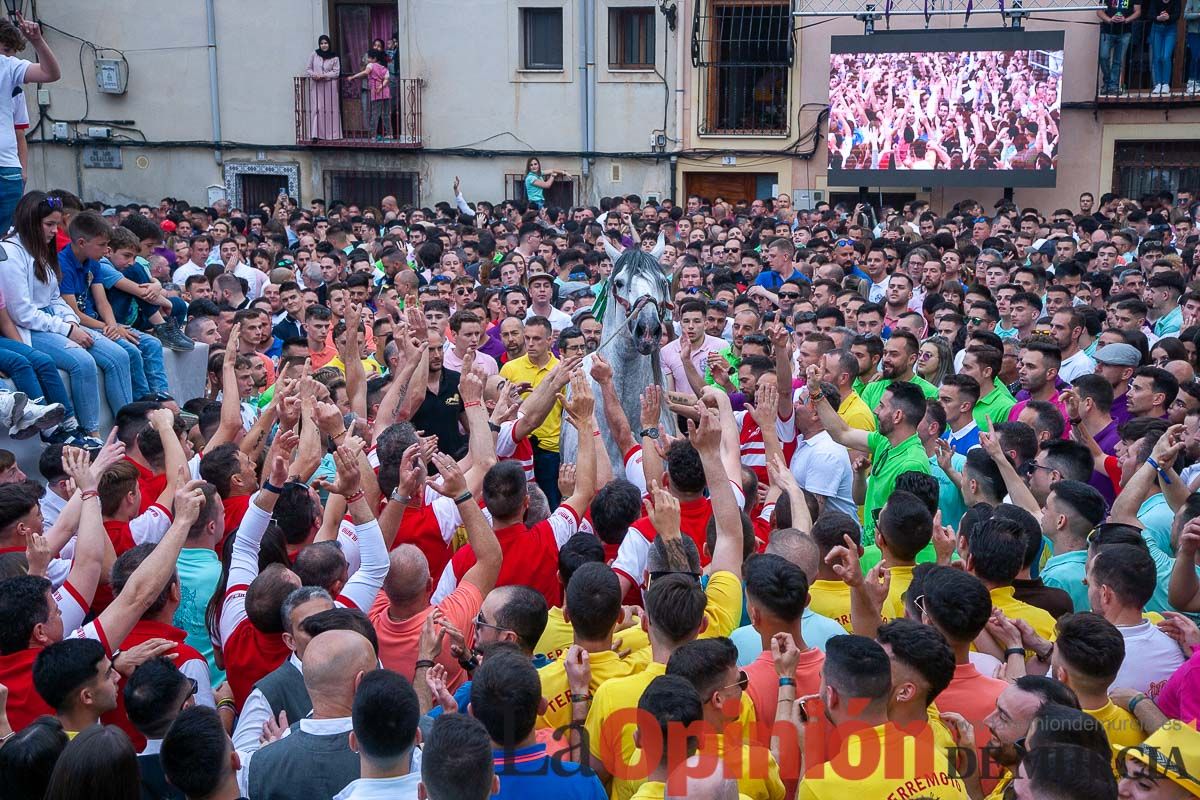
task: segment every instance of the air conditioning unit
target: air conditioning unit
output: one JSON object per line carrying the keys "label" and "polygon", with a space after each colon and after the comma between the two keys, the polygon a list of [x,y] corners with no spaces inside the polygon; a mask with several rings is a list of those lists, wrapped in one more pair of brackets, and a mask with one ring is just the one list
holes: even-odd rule
{"label": "air conditioning unit", "polygon": [[817,203],[824,202],[826,198],[826,192],[823,190],[795,190],[792,192],[793,206],[800,209],[812,209]]}

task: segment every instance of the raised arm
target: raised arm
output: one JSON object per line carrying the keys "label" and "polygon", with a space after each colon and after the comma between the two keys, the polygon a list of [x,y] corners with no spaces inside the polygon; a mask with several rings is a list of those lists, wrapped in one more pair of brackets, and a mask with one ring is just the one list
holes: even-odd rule
{"label": "raised arm", "polygon": [[598,452],[595,418],[595,400],[588,379],[578,370],[571,378],[571,393],[565,404],[565,418],[578,432],[578,447],[575,492],[563,502],[581,516],[586,511],[596,492],[596,460],[604,455]]}
{"label": "raised arm", "polygon": [[144,613],[155,601],[175,573],[177,560],[192,526],[205,502],[205,496],[201,489],[202,481],[193,481],[178,491],[173,502],[175,510],[174,520],[163,538],[132,574],[124,587],[114,600],[97,618],[97,627],[106,637],[111,648],[117,649]]}
{"label": "raised arm", "polygon": [[355,607],[365,612],[369,610],[387,575],[390,565],[388,553],[379,525],[361,486],[359,457],[363,449],[363,441],[356,437],[347,437],[344,445],[335,450],[333,456],[337,470],[336,482],[326,488],[344,498],[353,521],[358,542],[360,559],[358,569],[349,577],[338,599],[345,605]]}
{"label": "raised arm", "polygon": [[347,327],[344,351],[338,351],[344,365],[347,392],[352,410],[362,419],[367,419],[367,402],[366,373],[361,360],[360,333],[359,329],[362,318],[362,306],[357,304],[348,304],[344,314]]}
{"label": "raised arm", "polygon": [[[480,372],[464,368],[460,381],[460,394],[462,398],[468,433],[468,452],[471,464],[466,473],[467,484],[474,491],[481,491],[484,477],[488,471],[497,461],[495,436],[490,428],[488,414],[482,400],[484,381]],[[467,365],[473,360],[463,362]]]}
{"label": "raised arm", "polygon": [[[242,427],[240,400],[235,369],[236,355],[235,348],[229,346],[223,354],[222,369],[222,395],[220,419],[218,428],[205,447],[210,450],[222,444],[233,441]],[[240,324],[235,322],[230,331],[228,342],[236,342],[240,334]]]}
{"label": "raised arm", "polygon": [[999,437],[994,431],[993,419],[987,417],[987,431],[980,434],[980,444],[995,463],[1005,481],[1005,485],[1013,502],[1028,511],[1039,521],[1042,516],[1042,508],[1023,479],[1018,475],[1015,468],[1004,453]]}
{"label": "raised arm", "polygon": [[590,369],[590,375],[600,388],[604,413],[609,432],[623,456],[631,451],[637,443],[614,386],[612,379],[613,373],[611,366],[599,353],[595,353]]}
{"label": "raised arm", "polygon": [[16,19],[22,33],[37,53],[39,61],[30,65],[25,74],[24,83],[50,83],[58,81],[61,76],[61,69],[53,52],[45,40],[38,23],[26,19],[18,13]]}
{"label": "raised arm", "polygon": [[420,407],[427,393],[428,371],[430,357],[427,342],[424,347],[420,348],[415,368],[410,375],[403,399],[396,413],[398,420],[406,421],[412,418]]}
{"label": "raised arm", "polygon": [[561,360],[538,386],[533,388],[520,405],[518,418],[514,424],[513,439],[519,441],[527,437],[542,424],[552,411],[562,389],[566,387],[571,379],[571,375],[580,365],[582,358],[574,358]]}
{"label": "raised arm", "polygon": [[701,417],[700,426],[688,421],[689,439],[700,455],[709,492],[716,532],[716,536],[710,566],[712,572],[729,571],[740,580],[742,573],[743,551],[742,529],[739,509],[721,455],[721,425],[717,414],[707,410]]}
{"label": "raised arm", "polygon": [[502,564],[503,554],[492,527],[488,522],[471,492],[467,490],[467,483],[459,467],[453,460],[441,453],[434,453],[433,460],[442,481],[427,480],[427,484],[439,493],[455,502],[467,534],[468,543],[472,548],[477,560],[463,576],[462,581],[473,584],[484,597],[494,588]]}
{"label": "raised arm", "polygon": [[[104,568],[106,545],[112,547],[104,528],[97,489],[100,472],[89,466],[87,451],[72,447],[63,447],[62,459],[64,471],[73,478],[79,492],[87,497],[80,502],[78,531],[72,565],[66,581],[85,602],[81,604],[86,609],[93,599]],[[102,468],[107,468],[112,462],[106,462]],[[78,619],[72,628],[83,622]]]}
{"label": "raised arm", "polygon": [[461,183],[459,177],[455,176],[453,187],[454,191],[455,202],[459,212],[465,216],[473,217],[477,214],[469,205],[465,199],[461,191]]}
{"label": "raised arm", "polygon": [[400,364],[392,375],[391,380],[379,405],[373,425],[372,435],[375,440],[386,428],[400,420],[400,409],[408,387],[419,361],[419,350],[428,348],[428,342],[423,342],[416,347],[412,346],[407,333],[407,326],[403,317],[396,323],[397,330],[392,339],[397,345],[400,355]]}
{"label": "raised arm", "polygon": [[1196,553],[1200,548],[1200,517],[1187,522],[1181,533],[1177,545],[1177,554],[1170,577],[1168,591],[1168,600],[1172,606],[1182,612],[1191,613],[1200,611],[1200,578],[1197,574],[1195,562]]}
{"label": "raised arm", "polygon": [[813,404],[824,428],[836,442],[846,447],[863,452],[870,452],[868,433],[849,426],[831,406],[820,389],[820,369],[814,365],[808,368],[806,377],[810,400]]}
{"label": "raised arm", "polygon": [[175,493],[186,482],[187,470],[187,462],[185,453],[174,428],[175,415],[170,409],[160,408],[149,412],[148,419],[151,426],[159,435],[164,456],[164,473],[167,479],[166,487],[157,499],[157,503],[171,511]]}

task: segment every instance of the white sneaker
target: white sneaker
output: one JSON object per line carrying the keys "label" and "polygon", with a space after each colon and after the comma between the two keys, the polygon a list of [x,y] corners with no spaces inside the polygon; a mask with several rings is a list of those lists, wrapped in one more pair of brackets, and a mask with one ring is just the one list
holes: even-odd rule
{"label": "white sneaker", "polygon": [[28,398],[23,392],[0,392],[0,427],[10,427],[16,422],[21,420]]}
{"label": "white sneaker", "polygon": [[9,432],[14,439],[23,439],[30,438],[42,431],[50,429],[62,422],[66,416],[66,411],[63,405],[59,403],[43,405],[28,401],[18,419],[14,413],[14,420]]}
{"label": "white sneaker", "polygon": [[1153,87],[1152,93],[1151,91],[1152,96],[1161,96],[1164,91],[1164,87],[1162,84],[1158,84]]}

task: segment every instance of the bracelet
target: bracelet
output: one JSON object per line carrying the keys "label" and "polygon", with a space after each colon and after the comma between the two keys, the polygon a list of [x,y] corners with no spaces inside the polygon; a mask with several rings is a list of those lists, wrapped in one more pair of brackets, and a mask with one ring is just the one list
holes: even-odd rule
{"label": "bracelet", "polygon": [[821,401],[824,397],[823,393],[818,392],[814,394],[810,394],[810,401],[814,403]]}
{"label": "bracelet", "polygon": [[339,438],[344,437],[348,433],[348,429],[344,429],[338,434],[331,436],[332,441],[337,442]]}
{"label": "bracelet", "polygon": [[1005,649],[1004,654],[1005,660],[1014,655],[1020,656],[1024,660],[1025,650],[1021,647],[1013,647]]}
{"label": "bracelet", "polygon": [[271,493],[278,495],[282,493],[282,488],[272,485],[269,480],[268,480],[263,482],[261,488]]}
{"label": "bracelet", "polygon": [[422,659],[415,662],[415,669],[427,669],[432,668],[435,664],[434,660],[426,659]]}
{"label": "bracelet", "polygon": [[216,709],[227,708],[236,711],[236,705],[234,700],[230,698],[223,698],[216,703]]}
{"label": "bracelet", "polygon": [[1143,693],[1137,693],[1129,702],[1128,707],[1128,711],[1132,714],[1137,704],[1142,700],[1146,699],[1148,697]]}
{"label": "bracelet", "polygon": [[1078,418],[1080,419],[1071,419],[1070,422],[1073,426],[1077,426],[1081,424],[1082,424],[1082,418]]}
{"label": "bracelet", "polygon": [[1050,647],[1043,657],[1043,655],[1035,652],[1035,656],[1039,662],[1044,663],[1049,662],[1053,654],[1054,650],[1054,643],[1050,643]]}
{"label": "bracelet", "polygon": [[481,405],[481,401],[468,401],[463,404],[464,409],[466,408],[477,407]]}
{"label": "bracelet", "polygon": [[90,499],[99,497],[99,494],[97,490],[86,490],[81,493],[81,499],[85,502]]}
{"label": "bracelet", "polygon": [[592,699],[592,695],[587,693],[582,694],[570,693],[570,702],[575,703],[579,702],[590,703]]}
{"label": "bracelet", "polygon": [[468,490],[455,498],[454,502],[456,506],[457,505],[472,499],[473,495],[471,491]]}
{"label": "bracelet", "polygon": [[364,497],[366,491],[360,489],[348,497],[345,498],[347,505],[351,504]]}
{"label": "bracelet", "polygon": [[1146,463],[1150,465],[1157,473],[1162,478],[1164,482],[1169,485],[1171,481],[1165,470],[1160,465],[1153,457],[1149,457]]}
{"label": "bracelet", "polygon": [[779,687],[783,687],[787,686],[794,687],[796,686],[796,682],[794,678],[784,677],[779,677]]}

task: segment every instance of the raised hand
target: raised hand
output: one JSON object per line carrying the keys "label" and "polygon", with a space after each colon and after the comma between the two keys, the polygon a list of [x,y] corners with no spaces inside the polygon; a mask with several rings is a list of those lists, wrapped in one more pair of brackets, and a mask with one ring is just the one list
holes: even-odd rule
{"label": "raised hand", "polygon": [[661,387],[657,385],[651,385],[646,388],[640,399],[640,421],[643,428],[654,427],[658,425],[661,419],[663,395]]}
{"label": "raised hand", "polygon": [[844,546],[839,545],[831,549],[824,560],[831,567],[837,577],[852,588],[862,585],[864,579],[860,564],[858,548],[849,535],[844,535]]}
{"label": "raised hand", "polygon": [[30,533],[26,538],[26,548],[27,570],[29,575],[45,577],[49,564],[53,557],[48,538],[38,533]]}
{"label": "raised hand", "polygon": [[570,690],[574,694],[587,694],[590,690],[591,673],[590,668],[589,654],[586,650],[577,644],[572,644],[564,656],[563,662]]}
{"label": "raised hand", "polygon": [[448,689],[446,678],[446,669],[443,664],[437,663],[426,670],[425,677],[426,683],[432,696],[445,714],[458,713],[459,708],[458,704],[452,693]]}
{"label": "raised hand", "polygon": [[940,509],[935,515],[932,540],[935,549],[937,564],[949,565],[957,544],[957,537],[952,527],[942,524]]}
{"label": "raised hand", "polygon": [[746,406],[748,412],[761,429],[773,429],[775,425],[779,392],[778,387],[772,382],[760,383],[756,390],[755,404]]}
{"label": "raised hand", "polygon": [[671,538],[680,534],[681,508],[679,500],[669,492],[659,486],[658,481],[651,481],[649,494],[647,498],[643,500],[643,505],[655,531],[667,538]]}
{"label": "raised hand", "polygon": [[431,477],[426,479],[426,484],[443,496],[453,499],[459,497],[467,491],[467,483],[462,471],[455,460],[440,452],[435,452],[432,456],[432,464],[436,467],[441,478],[440,482]]}
{"label": "raised hand", "polygon": [[177,522],[185,523],[190,527],[199,517],[200,510],[205,504],[205,496],[201,487],[204,481],[191,481],[176,490],[172,508]]}
{"label": "raised hand", "polygon": [[571,396],[562,403],[572,425],[583,435],[591,435],[590,424],[595,408],[595,398],[589,383],[580,372],[576,372],[571,378]]}
{"label": "raised hand", "polygon": [[775,671],[780,678],[787,678],[794,679],[801,652],[791,634],[787,633],[776,633],[771,640],[771,651],[773,656]]}
{"label": "raised hand", "polygon": [[[460,377],[459,392],[464,405],[482,402],[484,386],[484,380],[480,372],[473,370],[468,370],[466,366],[466,360],[464,357],[464,367]],[[470,357],[475,351],[471,350],[467,353]]]}
{"label": "raised hand", "polygon": [[323,488],[332,494],[336,494],[348,498],[360,492],[361,476],[358,464],[357,451],[348,446],[344,446],[334,451],[333,456],[336,469],[336,481],[318,481],[319,488]]}
{"label": "raised hand", "polygon": [[698,452],[719,452],[722,434],[718,415],[706,408],[701,407],[700,422],[699,426],[690,418],[687,422],[689,441]]}
{"label": "raised hand", "polygon": [[398,469],[398,481],[396,490],[399,495],[413,499],[421,489],[428,474],[421,457],[421,446],[419,442],[408,447],[403,454]]}
{"label": "raised hand", "polygon": [[565,498],[570,497],[574,492],[576,485],[576,465],[569,463],[562,463],[559,470],[557,483],[561,496]]}
{"label": "raised hand", "polygon": [[600,353],[594,353],[590,369],[590,376],[600,385],[612,380],[613,371],[611,366]]}

